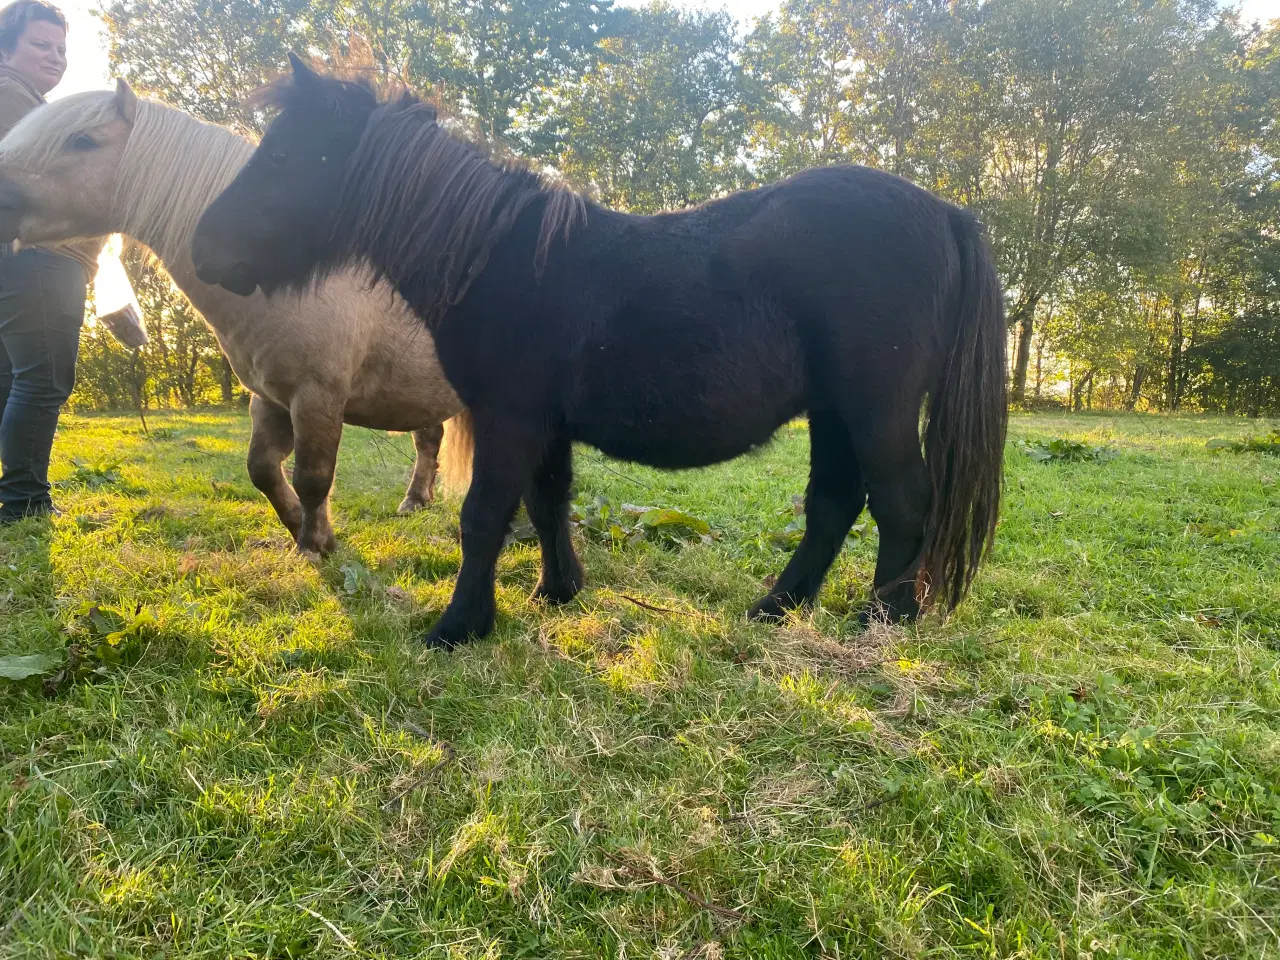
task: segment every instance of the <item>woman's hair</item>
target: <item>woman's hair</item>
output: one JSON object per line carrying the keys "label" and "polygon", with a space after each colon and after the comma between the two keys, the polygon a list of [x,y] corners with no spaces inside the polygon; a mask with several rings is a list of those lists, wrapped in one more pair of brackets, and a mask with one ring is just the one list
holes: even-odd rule
{"label": "woman's hair", "polygon": [[0,51],[10,53],[14,51],[28,24],[34,21],[43,21],[52,23],[67,31],[67,21],[60,9],[44,0],[14,0],[0,10]]}

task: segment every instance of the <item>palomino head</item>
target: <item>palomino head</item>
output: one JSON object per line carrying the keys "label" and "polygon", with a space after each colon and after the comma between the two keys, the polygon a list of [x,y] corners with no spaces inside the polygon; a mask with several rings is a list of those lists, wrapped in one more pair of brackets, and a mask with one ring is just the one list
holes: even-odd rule
{"label": "palomino head", "polygon": [[73,95],[42,106],[25,116],[0,142],[0,243],[7,244],[16,239],[28,244],[99,236],[114,232],[112,204],[117,172],[135,122],[138,103],[134,92],[124,80],[118,80],[116,92],[89,92]]}
{"label": "palomino head", "polygon": [[192,257],[202,282],[218,284],[237,294],[248,295],[261,286],[265,292],[305,286],[334,256],[330,246],[333,216],[341,197],[344,170],[378,104],[373,91],[362,85],[318,75],[291,53],[292,74],[264,89],[261,102],[280,109],[249,162],[199,219],[192,244]]}

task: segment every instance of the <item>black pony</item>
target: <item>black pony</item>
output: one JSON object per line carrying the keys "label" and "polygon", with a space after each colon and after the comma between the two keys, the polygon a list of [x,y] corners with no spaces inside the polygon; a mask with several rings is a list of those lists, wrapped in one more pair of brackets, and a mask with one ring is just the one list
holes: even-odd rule
{"label": "black pony", "polygon": [[[572,441],[587,443],[615,457],[668,469],[702,466],[735,457],[764,444],[781,424],[807,412],[812,442],[806,532],[788,566],[750,615],[770,619],[811,601],[868,497],[880,534],[872,610],[895,619],[916,617],[932,600],[951,607],[962,599],[994,535],[1006,425],[1005,324],[1000,283],[980,227],[971,215],[892,175],[857,166],[831,166],[675,213],[641,217],[612,211],[489,157],[440,126],[435,108],[409,95],[383,104],[364,86],[318,75],[292,56],[293,73],[267,89],[268,103],[280,110],[249,164],[201,217],[192,247],[200,279],[240,293],[300,288],[341,265],[365,261],[394,284],[432,332],[444,371],[475,420],[474,478],[461,513],[463,561],[452,600],[426,641],[446,648],[492,629],[496,558],[522,496],[542,545],[542,574],[534,595],[556,603],[572,599],[584,582],[568,527]],[[922,452],[921,413],[927,396],[927,419]]]}

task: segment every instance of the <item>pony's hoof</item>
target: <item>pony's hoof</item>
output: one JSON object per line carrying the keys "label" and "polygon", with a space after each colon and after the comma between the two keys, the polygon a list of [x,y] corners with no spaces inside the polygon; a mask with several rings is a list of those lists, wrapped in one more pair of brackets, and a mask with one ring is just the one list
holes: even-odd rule
{"label": "pony's hoof", "polygon": [[336,539],[330,538],[329,540],[319,543],[297,543],[296,548],[298,553],[311,560],[318,561],[325,559],[334,553],[336,549]]}
{"label": "pony's hoof", "polygon": [[457,646],[459,641],[452,639],[445,633],[439,630],[433,629],[424,636],[422,641],[424,646],[428,649],[435,650],[450,651]]}
{"label": "pony's hoof", "polygon": [[398,515],[406,515],[424,509],[428,506],[430,501],[425,499],[414,497],[405,497],[399,505],[396,511]]}
{"label": "pony's hoof", "polygon": [[755,603],[748,611],[748,619],[756,622],[779,623],[783,621],[793,606],[785,604],[781,598],[772,595],[768,595]]}
{"label": "pony's hoof", "polygon": [[917,619],[916,615],[905,611],[894,611],[892,607],[882,602],[873,601],[856,614],[856,625],[860,631],[865,632],[875,628],[883,628],[905,624]]}
{"label": "pony's hoof", "polygon": [[541,601],[553,605],[562,605],[571,602],[581,590],[581,584],[573,581],[556,584],[548,584],[540,580],[530,597],[531,601],[537,602]]}
{"label": "pony's hoof", "polygon": [[475,638],[475,634],[463,628],[452,627],[444,623],[438,623],[423,639],[424,646],[429,649],[449,651]]}

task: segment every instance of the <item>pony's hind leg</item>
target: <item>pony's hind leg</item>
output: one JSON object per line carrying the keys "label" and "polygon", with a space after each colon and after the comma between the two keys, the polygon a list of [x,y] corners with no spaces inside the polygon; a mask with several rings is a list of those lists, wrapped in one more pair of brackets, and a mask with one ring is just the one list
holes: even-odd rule
{"label": "pony's hind leg", "polygon": [[443,423],[413,431],[412,435],[416,453],[415,463],[406,494],[397,510],[397,514],[406,514],[421,509],[433,501],[437,466],[437,458],[444,431]]}
{"label": "pony's hind leg", "polygon": [[529,488],[545,453],[546,433],[528,424],[473,413],[475,424],[475,446],[472,481],[461,510],[462,563],[450,603],[424,641],[428,647],[450,649],[467,640],[485,636],[492,630],[496,611],[494,587],[497,560],[523,492]]}
{"label": "pony's hind leg", "polygon": [[335,474],[337,455],[342,432],[342,406],[334,403],[332,393],[315,388],[305,388],[295,393],[290,407],[296,447],[293,486],[302,505],[302,523],[298,539],[298,549],[305,554],[327,556],[336,548],[336,540],[329,514],[329,498]]}
{"label": "pony's hind leg", "polygon": [[250,400],[251,436],[247,460],[247,468],[251,481],[268,499],[279,518],[296,542],[302,526],[303,508],[297,495],[284,477],[282,464],[294,448],[293,428],[289,411],[255,394]]}
{"label": "pony's hind leg", "polygon": [[568,519],[569,496],[572,479],[572,446],[568,437],[557,437],[549,444],[545,457],[524,497],[525,504],[540,541],[542,564],[541,576],[532,596],[534,600],[542,599],[555,604],[568,602],[580,591],[584,578],[583,570],[572,545]]}
{"label": "pony's hind leg", "polygon": [[811,603],[819,592],[824,578],[866,502],[862,475],[846,425],[836,413],[822,411],[810,413],[811,472],[805,500],[806,528],[800,544],[769,594],[756,603],[748,613],[752,619],[776,620],[782,618],[788,610]]}
{"label": "pony's hind leg", "polygon": [[921,599],[917,594],[917,579],[921,565],[926,523],[932,495],[929,474],[921,452],[918,422],[914,415],[902,415],[893,420],[885,420],[866,433],[854,432],[854,443],[866,476],[870,510],[878,525],[879,543],[874,580],[874,602],[859,616],[865,626],[872,618],[883,618],[893,622],[916,619],[921,611]]}

